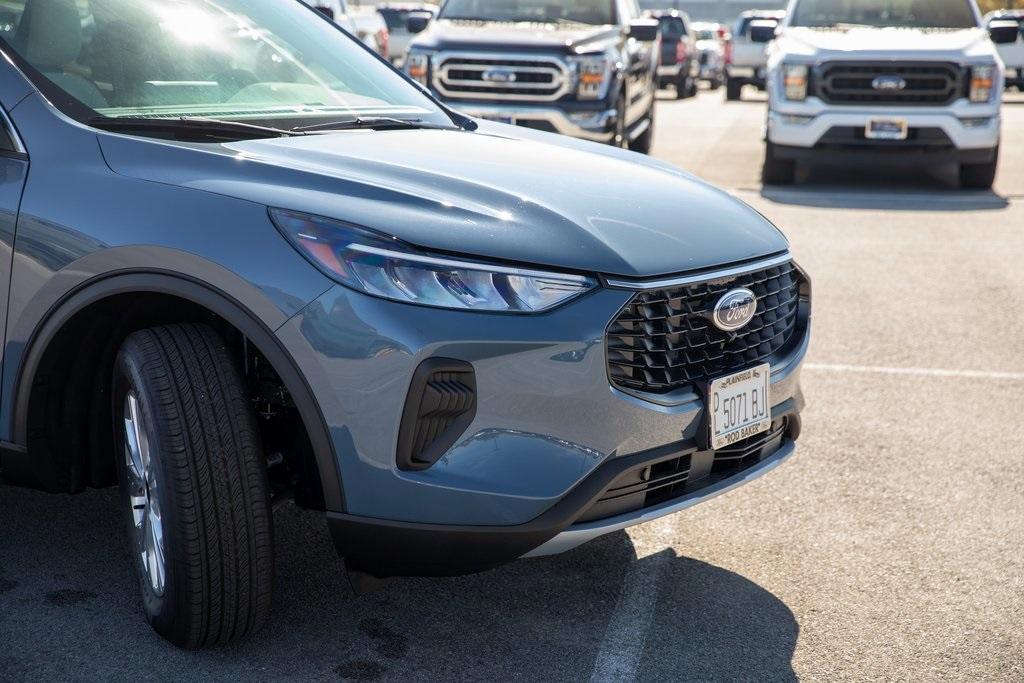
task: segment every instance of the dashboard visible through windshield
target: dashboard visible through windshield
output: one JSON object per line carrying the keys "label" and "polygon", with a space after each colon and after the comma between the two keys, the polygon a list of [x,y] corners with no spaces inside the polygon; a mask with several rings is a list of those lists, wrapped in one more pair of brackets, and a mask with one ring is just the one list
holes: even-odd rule
{"label": "dashboard visible through windshield", "polygon": [[977,27],[977,18],[968,0],[800,0],[796,5],[790,25],[797,27],[826,28],[882,27],[915,28],[964,29]]}
{"label": "dashboard visible through windshield", "polygon": [[614,0],[562,0],[555,2],[548,0],[449,0],[444,6],[439,17],[445,19],[462,20],[582,24],[591,25],[611,25],[617,23],[615,4]]}
{"label": "dashboard visible through windshield", "polygon": [[401,117],[429,123],[451,123],[443,111],[401,77],[315,12],[292,0],[6,0],[0,4],[0,37],[28,68],[29,74],[45,90],[67,96],[50,98],[56,103],[71,101],[102,117],[172,119],[197,117],[256,122],[289,127],[319,122],[327,118],[374,116]]}

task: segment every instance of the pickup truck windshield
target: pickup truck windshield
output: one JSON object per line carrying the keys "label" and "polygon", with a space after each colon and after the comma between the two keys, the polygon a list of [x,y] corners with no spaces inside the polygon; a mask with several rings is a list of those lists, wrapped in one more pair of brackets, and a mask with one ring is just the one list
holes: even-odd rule
{"label": "pickup truck windshield", "polygon": [[790,25],[796,27],[826,28],[869,27],[932,28],[961,29],[977,27],[977,19],[967,0],[800,0],[795,7]]}
{"label": "pickup truck windshield", "polygon": [[449,0],[444,6],[438,18],[444,19],[490,21],[555,23],[574,23],[590,25],[611,25],[617,22],[614,0],[562,0],[555,2],[548,0]]}
{"label": "pickup truck windshield", "polygon": [[293,0],[4,0],[0,5],[0,37],[30,68],[30,75],[58,106],[80,112],[82,104],[99,116],[160,118],[203,117],[289,127],[348,117],[404,117],[430,124],[451,124],[450,119],[422,93],[313,10]]}

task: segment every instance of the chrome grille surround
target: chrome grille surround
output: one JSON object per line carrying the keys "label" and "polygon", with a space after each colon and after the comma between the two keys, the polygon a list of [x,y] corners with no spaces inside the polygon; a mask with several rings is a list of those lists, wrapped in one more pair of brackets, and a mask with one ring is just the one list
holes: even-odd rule
{"label": "chrome grille surround", "polygon": [[[446,98],[484,100],[527,101],[553,102],[568,94],[573,86],[573,75],[568,64],[557,56],[525,53],[469,52],[441,52],[434,57],[432,82],[434,89]],[[500,75],[506,80],[488,79],[489,74]]]}

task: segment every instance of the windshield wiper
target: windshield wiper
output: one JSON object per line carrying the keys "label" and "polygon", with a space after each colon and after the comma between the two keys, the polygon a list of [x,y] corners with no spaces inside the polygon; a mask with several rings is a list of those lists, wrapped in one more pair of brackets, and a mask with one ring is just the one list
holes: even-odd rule
{"label": "windshield wiper", "polygon": [[202,137],[210,137],[222,139],[254,139],[270,137],[288,137],[304,135],[303,131],[289,130],[234,121],[200,117],[183,117],[167,118],[145,117],[114,117],[98,116],[87,121],[90,126],[114,132],[160,132],[176,134],[193,132]]}
{"label": "windshield wiper", "polygon": [[423,123],[422,119],[406,119],[382,116],[373,116],[371,117],[359,117],[292,128],[291,131],[298,134],[321,131],[334,131],[360,129],[380,130],[395,129],[431,129],[452,130],[456,128]]}

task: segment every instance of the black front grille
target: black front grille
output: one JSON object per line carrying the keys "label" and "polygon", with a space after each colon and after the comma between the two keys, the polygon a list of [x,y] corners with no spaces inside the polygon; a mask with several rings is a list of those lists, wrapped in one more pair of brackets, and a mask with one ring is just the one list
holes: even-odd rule
{"label": "black front grille", "polygon": [[[801,276],[790,261],[779,266],[737,276],[707,281],[666,290],[643,291],[635,295],[608,328],[606,338],[609,371],[612,383],[621,388],[652,393],[666,393],[682,389],[693,389],[697,384],[768,361],[789,349],[798,339]],[[746,288],[755,293],[758,302],[755,315],[749,324],[735,332],[724,332],[712,323],[714,308],[724,294],[735,288]]]}
{"label": "black front grille", "polygon": [[[816,71],[814,81],[818,96],[827,103],[856,105],[885,104],[942,106],[952,102],[963,94],[964,72],[958,65],[947,63],[898,62],[858,63],[833,62],[824,64]],[[885,79],[889,77],[902,80],[902,89],[880,89],[875,87],[876,79]]]}

